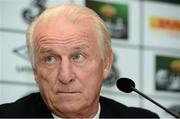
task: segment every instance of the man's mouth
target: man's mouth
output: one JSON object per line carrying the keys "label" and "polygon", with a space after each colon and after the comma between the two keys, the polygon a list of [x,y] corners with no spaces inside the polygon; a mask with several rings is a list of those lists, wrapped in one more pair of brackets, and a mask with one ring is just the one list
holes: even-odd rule
{"label": "man's mouth", "polygon": [[75,91],[59,91],[56,93],[65,94],[76,94],[81,92]]}
{"label": "man's mouth", "polygon": [[79,92],[57,92],[60,93],[64,93],[67,94],[65,93],[70,94],[74,94]]}

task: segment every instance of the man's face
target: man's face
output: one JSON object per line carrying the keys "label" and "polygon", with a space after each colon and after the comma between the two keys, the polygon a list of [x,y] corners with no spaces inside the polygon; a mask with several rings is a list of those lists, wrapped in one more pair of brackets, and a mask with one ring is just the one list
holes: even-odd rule
{"label": "man's face", "polygon": [[82,112],[86,113],[86,116],[90,116],[91,114],[96,113],[98,105],[99,99],[99,94],[100,90],[103,80],[107,77],[109,68],[111,65],[111,60],[103,60],[98,43],[97,38],[92,20],[84,20],[79,23],[73,23],[69,21],[64,15],[52,18],[48,20],[40,22],[36,28],[35,33],[35,67],[34,69],[35,77],[39,85],[41,94],[46,103],[51,110],[60,116],[72,116],[74,117],[78,115],[80,116]]}

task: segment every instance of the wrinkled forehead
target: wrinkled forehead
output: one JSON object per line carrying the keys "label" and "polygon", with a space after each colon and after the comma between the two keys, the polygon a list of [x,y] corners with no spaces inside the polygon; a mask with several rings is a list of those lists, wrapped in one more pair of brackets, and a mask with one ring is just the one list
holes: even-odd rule
{"label": "wrinkled forehead", "polygon": [[[91,44],[95,46],[97,45],[99,46],[98,40],[97,36],[98,36],[96,31],[97,29],[93,20],[88,18],[81,19],[80,21],[76,22],[73,21],[66,16],[64,15],[59,15],[61,16],[52,17],[44,20],[44,19],[40,21],[37,25],[35,29],[34,36],[35,36],[34,39],[35,39],[34,46],[40,45],[41,41],[45,40],[54,39],[54,38],[60,40],[72,39],[75,40],[87,40]],[[52,42],[54,42],[53,40]]]}

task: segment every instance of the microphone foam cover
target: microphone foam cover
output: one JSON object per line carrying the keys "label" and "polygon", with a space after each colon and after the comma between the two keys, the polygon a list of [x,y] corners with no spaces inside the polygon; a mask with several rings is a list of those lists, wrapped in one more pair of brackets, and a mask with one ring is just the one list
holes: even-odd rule
{"label": "microphone foam cover", "polygon": [[134,90],[130,87],[134,87],[135,89],[135,84],[131,79],[127,78],[122,78],[118,79],[116,84],[118,89],[126,93],[129,93],[133,91]]}

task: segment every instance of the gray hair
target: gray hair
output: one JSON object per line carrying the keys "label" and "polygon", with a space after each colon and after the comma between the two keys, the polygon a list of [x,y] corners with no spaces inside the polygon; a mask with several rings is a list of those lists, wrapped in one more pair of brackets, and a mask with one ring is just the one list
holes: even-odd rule
{"label": "gray hair", "polygon": [[71,3],[64,3],[66,4],[61,4],[51,8],[46,9],[41,15],[34,20],[28,28],[26,34],[26,41],[29,55],[32,66],[34,67],[34,39],[35,39],[33,35],[34,33],[35,28],[40,21],[46,19],[47,19],[50,17],[57,16],[62,13],[64,13],[68,16],[69,16],[68,18],[73,21],[76,22],[80,21],[80,20],[89,17],[87,18],[91,18],[94,20],[95,24],[97,27],[96,31],[97,29],[98,40],[99,38],[98,42],[100,46],[100,50],[101,48],[103,58],[105,58],[111,48],[111,42],[109,33],[105,24],[103,20],[92,10],[86,7],[79,5]]}

